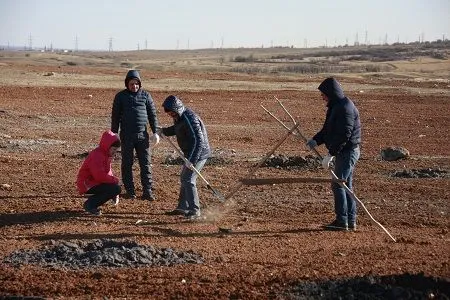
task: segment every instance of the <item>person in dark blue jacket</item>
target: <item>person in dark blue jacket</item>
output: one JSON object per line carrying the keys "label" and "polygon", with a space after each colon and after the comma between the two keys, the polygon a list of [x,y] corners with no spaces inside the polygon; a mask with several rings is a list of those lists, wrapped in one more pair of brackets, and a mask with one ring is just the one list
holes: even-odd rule
{"label": "person in dark blue jacket", "polygon": [[[150,94],[142,88],[140,75],[137,70],[129,70],[125,79],[125,89],[117,93],[113,102],[111,118],[111,132],[118,133],[120,127],[121,151],[121,172],[123,184],[126,191],[125,198],[136,199],[136,195],[132,169],[135,149],[140,168],[140,176],[142,187],[142,199],[151,201],[155,200],[152,190],[151,154],[150,141],[151,139],[156,145],[159,141],[159,137],[156,131],[158,124],[155,105]],[[154,135],[150,139],[147,127],[148,122]]]}
{"label": "person in dark blue jacket", "polygon": [[177,142],[185,157],[190,162],[184,165],[181,171],[180,178],[181,183],[177,207],[175,210],[167,212],[168,215],[183,215],[189,219],[198,219],[201,215],[200,205],[196,183],[198,175],[193,171],[192,166],[199,171],[202,169],[211,153],[207,132],[204,124],[200,117],[192,110],[186,107],[178,97],[171,95],[165,99],[162,106],[167,114],[173,118],[174,125],[161,129],[163,136],[176,136]]}
{"label": "person in dark blue jacket", "polygon": [[[322,128],[307,144],[311,149],[324,143],[329,153],[323,158],[322,165],[327,170],[330,166],[331,161],[335,159],[335,164],[334,171],[338,178],[345,180],[348,187],[352,190],[353,170],[360,156],[361,130],[361,124],[358,110],[352,101],[346,97],[340,84],[335,78],[327,78],[320,84],[318,88],[321,93],[322,99],[327,102],[328,107],[324,124]],[[342,187],[335,182],[332,182],[332,189],[334,196],[336,219],[331,223],[323,227],[328,230],[356,230],[356,201],[350,197]]]}

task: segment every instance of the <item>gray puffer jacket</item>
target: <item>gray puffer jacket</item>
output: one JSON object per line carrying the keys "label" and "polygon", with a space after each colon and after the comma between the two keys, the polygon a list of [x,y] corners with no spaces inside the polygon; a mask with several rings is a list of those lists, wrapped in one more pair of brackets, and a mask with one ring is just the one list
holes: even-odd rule
{"label": "gray puffer jacket", "polygon": [[163,107],[166,112],[171,111],[176,113],[178,117],[174,119],[174,125],[162,129],[164,135],[169,136],[176,136],[178,144],[185,156],[194,166],[196,163],[209,157],[211,153],[207,132],[203,122],[199,116],[190,109],[184,106],[181,100],[175,96],[172,95],[167,97],[163,103]]}

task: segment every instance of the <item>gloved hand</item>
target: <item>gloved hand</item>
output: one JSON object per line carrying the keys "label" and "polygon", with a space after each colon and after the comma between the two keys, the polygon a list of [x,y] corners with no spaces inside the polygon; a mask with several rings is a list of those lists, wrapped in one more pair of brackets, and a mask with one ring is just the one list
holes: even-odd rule
{"label": "gloved hand", "polygon": [[160,137],[158,133],[154,133],[150,138],[153,144],[154,143],[155,145],[159,143],[160,139]]}
{"label": "gloved hand", "polygon": [[186,161],[185,166],[189,169],[193,171],[194,169],[194,167],[192,163],[188,161]]}
{"label": "gloved hand", "polygon": [[328,154],[323,158],[322,162],[322,166],[324,169],[328,169],[330,168],[330,164],[334,159],[335,157],[329,154]]}
{"label": "gloved hand", "polygon": [[311,140],[308,140],[306,144],[310,149],[311,150],[313,150],[316,146],[317,148],[317,142],[313,139],[309,139]]}

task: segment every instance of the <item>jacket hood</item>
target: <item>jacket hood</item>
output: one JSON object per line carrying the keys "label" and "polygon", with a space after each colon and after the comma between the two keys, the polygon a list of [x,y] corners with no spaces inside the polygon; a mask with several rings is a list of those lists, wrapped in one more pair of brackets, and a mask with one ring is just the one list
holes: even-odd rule
{"label": "jacket hood", "polygon": [[178,114],[178,116],[180,116],[184,113],[185,109],[185,107],[181,100],[177,97],[172,95],[169,95],[165,100],[162,105],[165,111],[172,111]]}
{"label": "jacket hood", "polygon": [[117,141],[120,141],[119,136],[111,131],[110,130],[103,132],[99,145],[100,149],[106,153],[108,153],[111,146],[111,145]]}
{"label": "jacket hood", "polygon": [[319,85],[318,89],[328,97],[330,101],[333,100],[339,99],[343,99],[345,96],[342,88],[339,82],[334,78],[331,77],[326,79]]}
{"label": "jacket hood", "polygon": [[128,82],[132,79],[137,79],[139,82],[139,86],[141,89],[141,80],[139,72],[136,70],[129,70],[125,78],[125,86],[128,90]]}

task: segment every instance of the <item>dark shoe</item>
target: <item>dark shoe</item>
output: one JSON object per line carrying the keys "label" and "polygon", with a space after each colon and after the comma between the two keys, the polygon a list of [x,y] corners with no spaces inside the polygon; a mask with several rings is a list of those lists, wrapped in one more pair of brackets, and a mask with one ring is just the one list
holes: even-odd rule
{"label": "dark shoe", "polygon": [[143,200],[153,201],[156,200],[156,199],[153,194],[143,194],[141,198]]}
{"label": "dark shoe", "polygon": [[356,231],[356,227],[357,227],[356,223],[350,223],[348,226],[348,230],[352,231]]}
{"label": "dark shoe", "polygon": [[85,211],[93,215],[100,216],[101,214],[101,210],[97,208],[90,208],[87,203],[87,202],[88,201],[84,202],[83,207]]}
{"label": "dark shoe", "polygon": [[125,193],[123,196],[124,199],[136,200],[136,195],[132,193]]}
{"label": "dark shoe", "polygon": [[337,220],[336,220],[331,223],[323,226],[325,230],[336,231],[347,231],[348,229],[348,228],[347,224],[338,222]]}
{"label": "dark shoe", "polygon": [[184,216],[185,216],[186,219],[191,220],[197,220],[201,218],[201,214],[200,211],[190,211],[186,212]]}
{"label": "dark shoe", "polygon": [[165,211],[165,215],[169,215],[173,216],[178,215],[185,215],[185,211],[180,209],[174,209],[174,210],[166,212]]}

